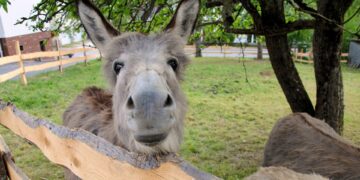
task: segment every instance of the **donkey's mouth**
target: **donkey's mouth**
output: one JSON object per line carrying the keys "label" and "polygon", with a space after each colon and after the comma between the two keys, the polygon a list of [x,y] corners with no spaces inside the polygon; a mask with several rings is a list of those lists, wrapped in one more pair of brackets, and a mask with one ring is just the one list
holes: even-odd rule
{"label": "donkey's mouth", "polygon": [[164,140],[167,136],[167,133],[163,133],[163,134],[146,135],[139,135],[135,136],[135,140],[147,146],[154,146],[158,144]]}

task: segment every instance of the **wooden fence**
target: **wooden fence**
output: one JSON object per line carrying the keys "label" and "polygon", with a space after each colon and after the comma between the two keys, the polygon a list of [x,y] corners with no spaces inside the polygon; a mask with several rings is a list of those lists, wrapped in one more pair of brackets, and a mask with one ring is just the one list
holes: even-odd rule
{"label": "wooden fence", "polygon": [[[294,61],[297,62],[306,63],[310,64],[314,63],[313,58],[313,53],[311,52],[307,52],[305,53],[301,52],[297,52],[295,53],[294,54]],[[342,53],[341,56],[341,60],[340,62],[344,63],[348,63],[347,62],[348,53]]]}
{"label": "wooden fence", "polygon": [[[59,43],[57,43],[57,50],[55,51],[38,52],[25,54],[21,54],[20,46],[18,41],[16,41],[16,55],[0,58],[0,66],[12,63],[18,63],[18,68],[4,74],[0,75],[0,83],[4,82],[17,76],[20,76],[21,82],[22,84],[26,85],[27,83],[26,73],[36,71],[43,70],[54,67],[59,67],[59,72],[63,72],[64,65],[77,62],[84,61],[85,64],[87,64],[88,60],[93,59],[98,57],[98,54],[91,55],[87,55],[87,51],[93,51],[97,49],[93,48],[86,48],[83,44],[83,47],[67,50],[60,50]],[[24,64],[25,61],[28,61],[37,58],[56,58],[56,60],[36,65],[26,66]],[[64,58],[65,55],[71,55],[77,53],[79,53],[82,52],[84,56],[69,58]]]}
{"label": "wooden fence", "polygon": [[[236,55],[240,56],[240,57],[244,55],[247,56],[251,56],[256,58],[257,54],[257,48],[255,47],[245,47],[243,50],[239,47],[225,45],[223,46],[209,46],[205,48],[202,48],[202,54],[217,54],[225,58],[226,57],[235,57],[233,56],[227,56],[230,55]],[[313,56],[312,52],[305,52],[307,53],[301,52],[295,52],[293,56],[293,58],[295,62],[308,63],[313,63]],[[193,45],[187,45],[185,48],[185,52],[189,55],[195,55],[195,46]],[[347,62],[348,53],[342,53],[341,56],[341,60],[342,64]],[[268,57],[269,55],[266,49],[267,48],[263,48],[263,52],[262,53],[263,57]]]}
{"label": "wooden fence", "polygon": [[12,179],[17,179],[28,180],[29,178],[22,172],[20,168],[18,168],[15,164],[12,156],[9,149],[1,135],[0,136],[0,178],[1,180],[5,180],[9,178]]}
{"label": "wooden fence", "polygon": [[[16,134],[28,140],[37,146],[50,161],[68,168],[79,177],[83,179],[191,179],[210,180],[219,178],[210,174],[200,171],[174,154],[152,157],[146,157],[129,152],[117,146],[111,144],[105,140],[86,131],[78,129],[69,129],[65,127],[54,124],[48,121],[32,117],[14,106],[0,100],[0,124],[6,127]],[[6,156],[5,162],[7,165],[7,175],[12,179],[26,179],[26,177],[15,165],[10,157]],[[0,150],[6,154],[9,154],[8,148],[2,148],[4,143],[0,143]]]}

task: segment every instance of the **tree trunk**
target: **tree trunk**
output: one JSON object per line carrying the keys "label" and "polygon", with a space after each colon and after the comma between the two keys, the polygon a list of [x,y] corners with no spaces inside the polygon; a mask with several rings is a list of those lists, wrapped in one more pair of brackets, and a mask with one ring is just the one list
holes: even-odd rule
{"label": "tree trunk", "polygon": [[286,33],[282,35],[274,36],[265,36],[266,40],[266,43],[272,66],[281,87],[291,108],[293,112],[306,112],[313,116],[315,115],[314,108],[310,99],[303,85],[299,75],[293,61],[290,53],[290,49],[288,45],[287,37]]}
{"label": "tree trunk", "polygon": [[[315,111],[315,116],[320,119],[324,120],[341,135],[343,128],[344,104],[343,99],[344,95],[340,62],[341,47],[342,41],[343,30],[336,25],[320,18],[317,18],[314,33],[313,43],[314,61],[317,90],[317,101]],[[324,16],[334,21],[338,24],[343,24],[344,19],[344,15],[347,9],[351,4],[351,0],[340,1],[326,0],[320,0],[317,2],[318,12]]]}
{"label": "tree trunk", "polygon": [[[305,112],[313,116],[315,115],[314,108],[310,99],[303,85],[299,75],[292,59],[290,52],[290,48],[288,44],[287,34],[286,33],[282,34],[266,34],[265,37],[266,44],[272,66],[277,78],[280,85],[293,112]],[[262,24],[262,28],[270,30],[274,30],[285,26],[284,4],[284,0],[269,0],[260,2],[262,14],[261,18]]]}
{"label": "tree trunk", "polygon": [[263,49],[261,44],[259,40],[257,42],[257,58],[258,60],[262,60],[263,58]]}
{"label": "tree trunk", "polygon": [[195,57],[202,57],[201,44],[201,39],[199,38],[195,40],[195,46],[196,52],[195,53]]}

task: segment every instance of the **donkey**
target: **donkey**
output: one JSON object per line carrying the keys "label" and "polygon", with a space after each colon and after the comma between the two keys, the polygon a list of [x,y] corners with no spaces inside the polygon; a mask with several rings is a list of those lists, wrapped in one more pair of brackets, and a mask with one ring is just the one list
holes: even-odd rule
{"label": "donkey", "polygon": [[[77,8],[80,19],[88,35],[103,56],[103,69],[105,77],[111,87],[107,90],[91,87],[84,90],[67,109],[63,115],[63,125],[72,128],[79,128],[89,131],[98,136],[102,137],[115,145],[120,146],[132,152],[149,155],[177,152],[182,141],[183,133],[183,123],[187,107],[186,99],[179,84],[182,79],[184,71],[190,59],[185,55],[184,47],[194,28],[199,11],[200,0],[181,0],[174,15],[164,31],[160,33],[147,35],[140,33],[120,33],[110,24],[96,7],[88,0],[77,0]],[[71,174],[67,178],[75,178]]]}
{"label": "donkey", "polygon": [[314,118],[304,113],[295,113],[280,120],[274,127],[271,133],[268,141],[265,147],[263,166],[282,166],[301,173],[316,173],[331,179],[360,179],[360,148],[353,145],[345,140],[334,131],[329,125],[322,121]]}

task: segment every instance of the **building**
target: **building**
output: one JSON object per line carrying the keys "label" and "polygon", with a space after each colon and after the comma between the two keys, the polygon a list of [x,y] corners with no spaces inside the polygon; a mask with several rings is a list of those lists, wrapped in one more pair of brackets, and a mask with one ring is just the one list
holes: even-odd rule
{"label": "building", "polygon": [[28,0],[26,1],[12,1],[8,8],[8,12],[5,12],[2,8],[0,11],[0,56],[7,56],[15,54],[15,42],[19,41],[21,51],[24,53],[36,52],[41,51],[47,51],[52,50],[52,37],[53,37],[51,32],[34,32],[27,27],[23,24],[15,25],[16,21],[22,17],[25,17],[29,15],[31,11],[34,4],[38,2],[38,0]]}
{"label": "building", "polygon": [[50,32],[36,32],[38,33],[33,33],[15,36],[10,37],[6,37],[2,36],[0,39],[0,44],[1,48],[0,53],[1,56],[8,56],[15,55],[16,51],[15,42],[19,41],[21,53],[27,53],[43,51],[48,51],[52,50],[52,45],[51,41],[52,37],[52,33]]}

